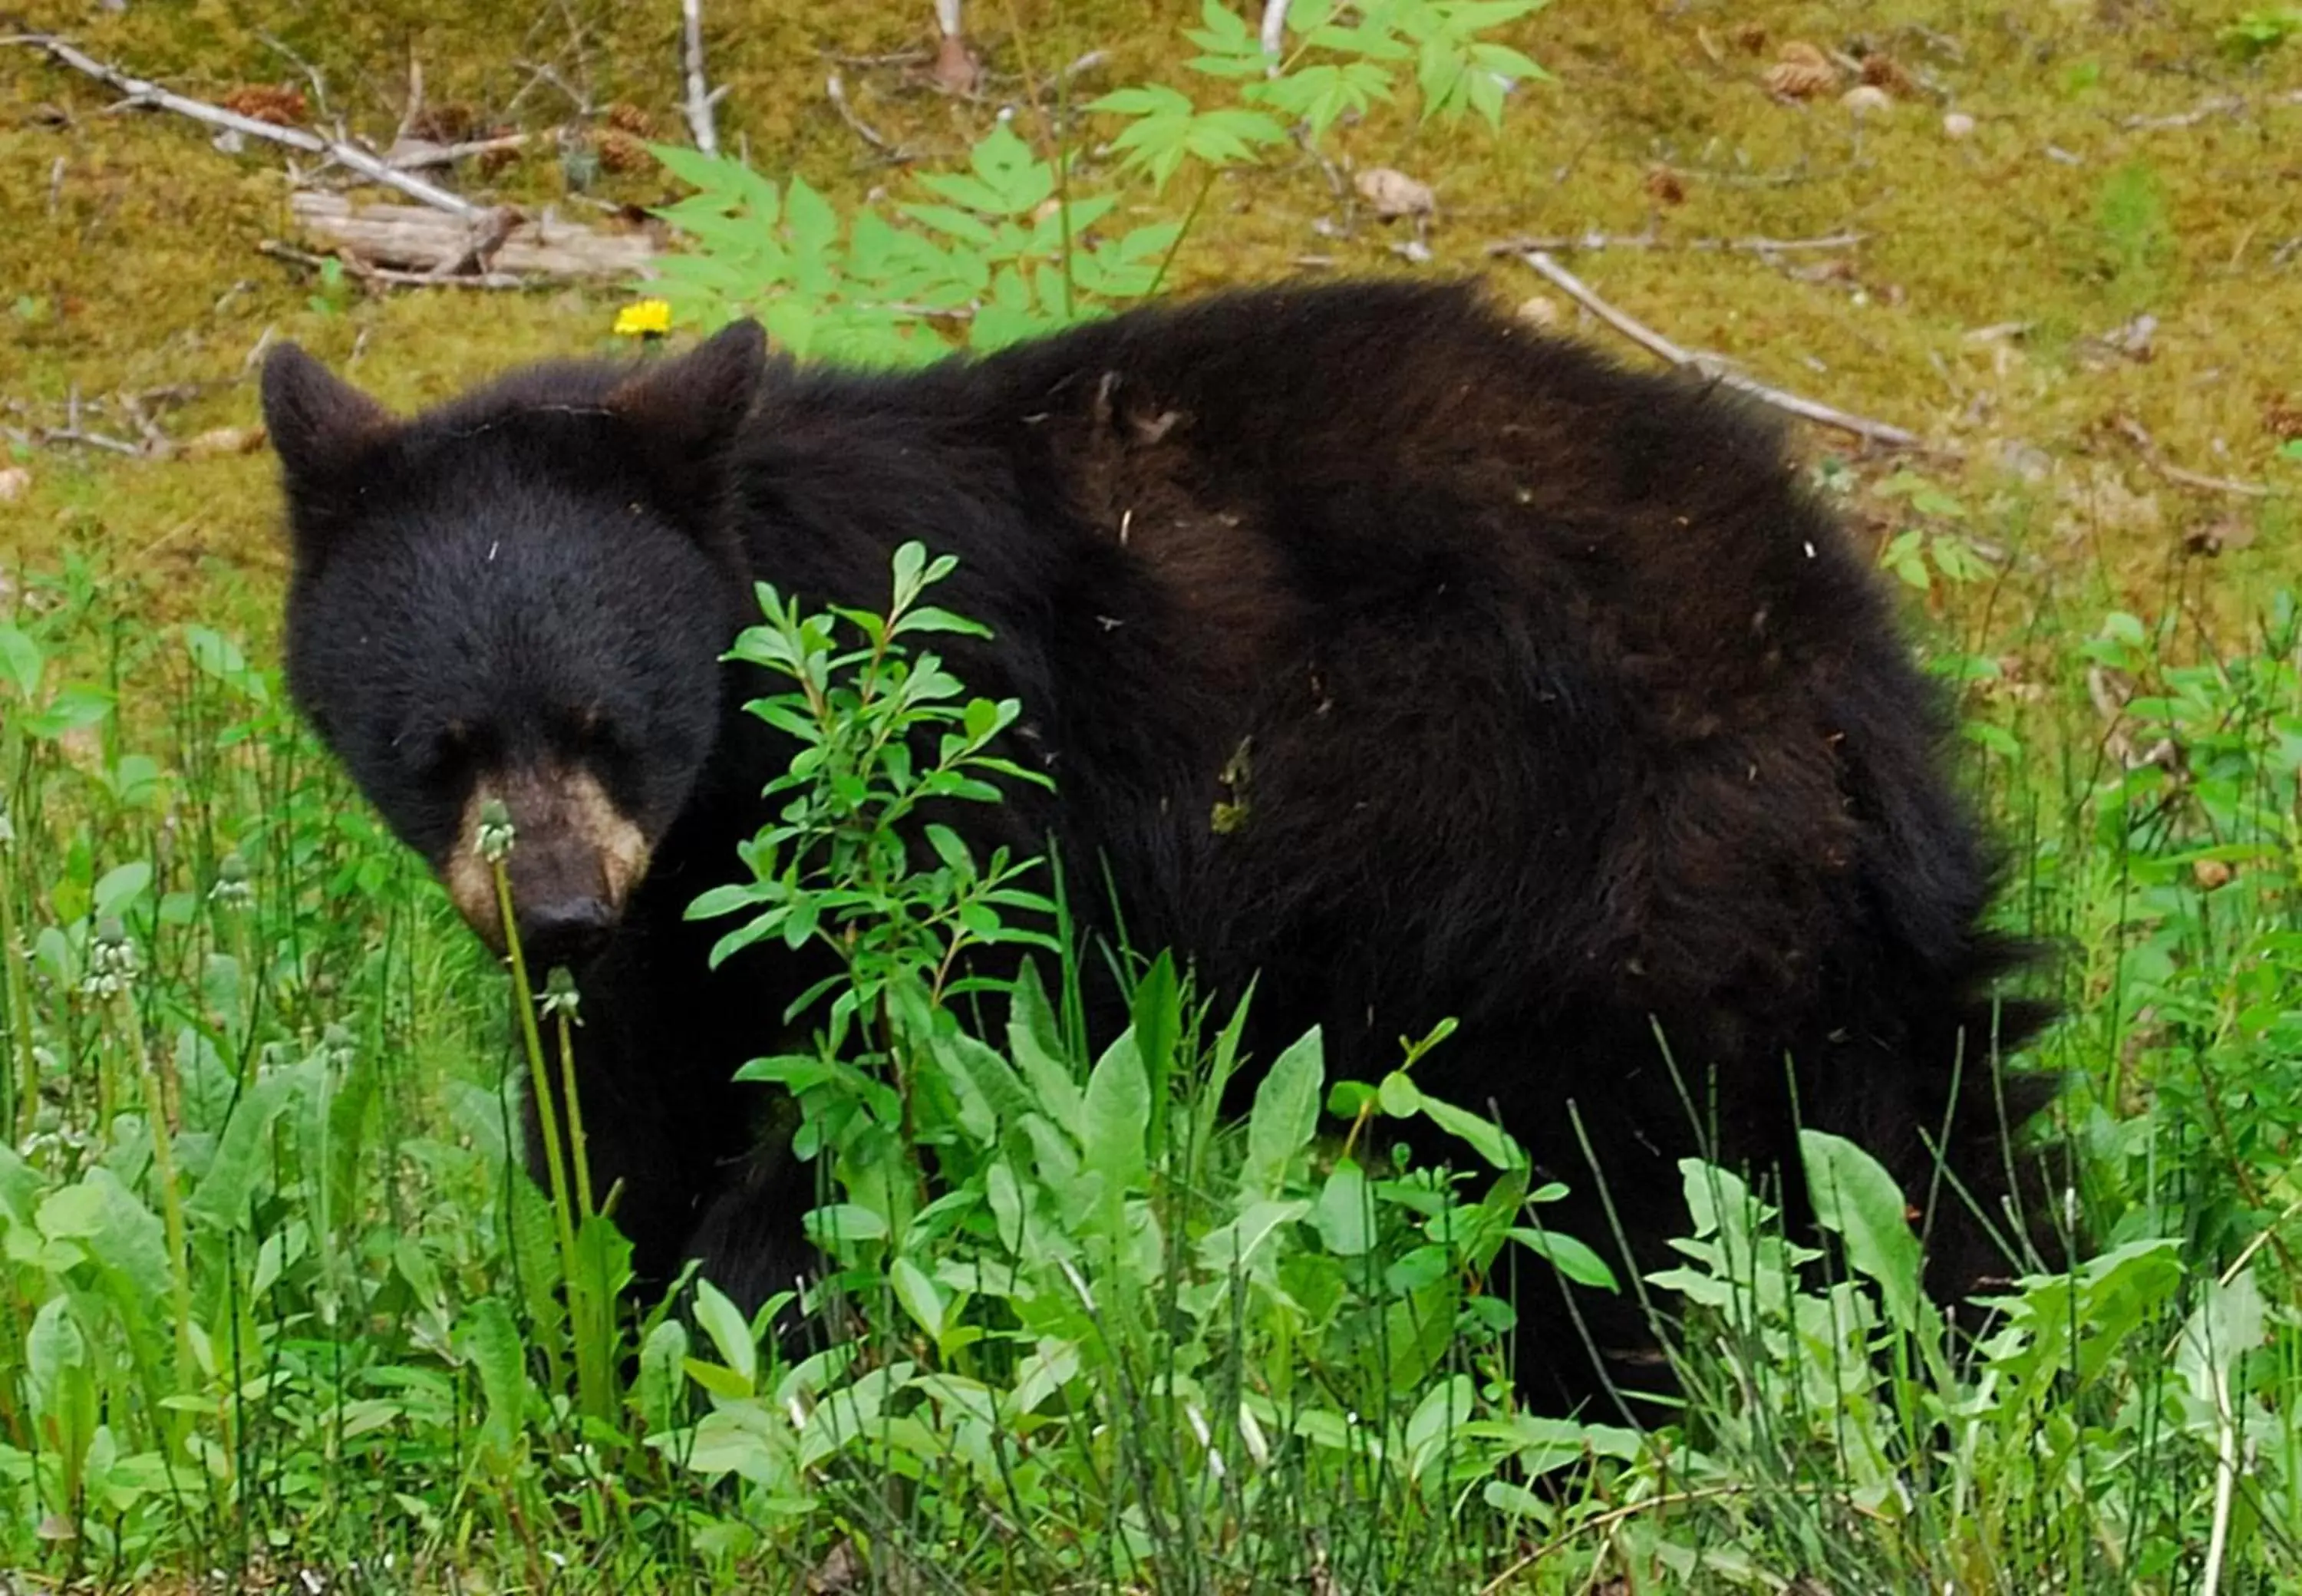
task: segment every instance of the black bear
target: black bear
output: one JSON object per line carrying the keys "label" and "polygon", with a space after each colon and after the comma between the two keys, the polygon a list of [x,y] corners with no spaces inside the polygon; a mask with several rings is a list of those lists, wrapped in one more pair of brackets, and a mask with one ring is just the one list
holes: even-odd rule
{"label": "black bear", "polygon": [[[1996,991],[2026,953],[1985,928],[1990,857],[1945,777],[1945,707],[1906,653],[1879,582],[1743,403],[1693,378],[1632,374],[1489,310],[1472,287],[1370,282],[1242,291],[1118,315],[1020,348],[870,375],[770,360],[756,325],[736,323],[677,358],[546,365],[401,421],[290,346],[269,357],[263,396],[292,516],[286,668],[295,700],[399,836],[430,861],[481,936],[502,940],[475,830],[483,801],[500,798],[517,827],[511,894],[525,946],[577,968],[586,1006],[578,1061],[597,1189],[625,1183],[619,1216],[644,1278],[664,1281],[692,1256],[741,1301],[756,1302],[802,1270],[811,1174],[760,1130],[776,1100],[729,1080],[817,971],[758,948],[713,975],[704,953],[723,926],[683,919],[702,889],[729,878],[788,750],[740,705],[758,689],[720,659],[763,578],[814,603],[883,604],[891,550],[914,538],[961,561],[939,601],[994,628],[993,641],[945,651],[969,687],[1027,706],[1017,757],[1041,760],[1058,785],[970,817],[979,836],[1103,863],[1134,946],[1177,948],[1216,995],[1258,979],[1249,1040],[1261,1059],[1317,1024],[1334,1073],[1376,1074],[1441,1016],[1460,1027],[1418,1070],[1432,1091],[1494,1112],[1575,1195],[1550,1221],[1594,1244],[1620,1233],[1650,1267],[1683,1219],[1674,1161],[1701,1146],[1728,1163],[1794,1169],[1798,1123],[1853,1136],[1894,1170],[1928,1239],[1930,1287],[1956,1294],[2004,1266],[2017,1130],[2050,1092],[1997,1063],[2048,1011]],[[1653,1357],[1630,1297],[1561,1302],[1522,1301],[1524,1379],[1575,1391],[1586,1338],[1626,1373]]]}

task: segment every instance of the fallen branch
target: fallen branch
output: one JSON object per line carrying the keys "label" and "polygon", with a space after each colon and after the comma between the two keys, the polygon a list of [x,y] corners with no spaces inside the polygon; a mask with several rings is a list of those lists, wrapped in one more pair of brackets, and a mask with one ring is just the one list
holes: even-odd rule
{"label": "fallen branch", "polygon": [[340,195],[305,191],[290,196],[290,214],[312,241],[336,254],[349,271],[356,262],[381,280],[464,285],[477,277],[483,286],[513,286],[538,279],[627,279],[652,274],[655,245],[643,233],[614,233],[567,222],[549,214],[531,218],[508,206],[466,220],[442,217],[423,208],[389,204],[355,205]]}
{"label": "fallen branch", "polygon": [[705,72],[702,26],[701,0],[682,0],[684,23],[686,97],[685,112],[697,149],[708,155],[717,155],[718,149],[714,107],[724,90],[710,90]]}
{"label": "fallen branch", "polygon": [[1596,251],[1611,248],[1701,251],[1766,254],[1850,248],[1864,241],[1868,235],[1853,231],[1806,239],[1779,239],[1762,237],[1737,238],[1700,238],[1679,243],[1665,239],[1652,231],[1632,235],[1592,233],[1522,238],[1492,241],[1483,248],[1487,256],[1522,256],[1533,251]]}
{"label": "fallen branch", "polygon": [[396,189],[430,207],[461,218],[484,214],[484,207],[394,166],[365,150],[341,140],[326,138],[305,129],[273,124],[186,97],[97,61],[54,34],[24,34],[0,40],[40,49],[54,60],[120,90],[130,104],[155,105],[206,124],[330,158],[373,181]]}
{"label": "fallen branch", "polygon": [[[76,383],[68,391],[64,424],[62,427],[0,425],[0,433],[21,449],[79,444],[134,458],[146,458],[150,452],[148,447],[85,428],[82,418],[83,402]],[[29,418],[29,407],[12,401],[4,407],[10,414]],[[102,408],[100,402],[89,407]]]}
{"label": "fallen branch", "polygon": [[1689,351],[1609,304],[1543,250],[1529,250],[1521,256],[1527,265],[1615,330],[1676,366],[1696,371],[1718,383],[1784,412],[1891,448],[1924,451],[1931,449],[1922,439],[1905,430],[1822,404],[1723,369],[1717,357]]}
{"label": "fallen branch", "polygon": [[903,162],[912,159],[909,153],[878,131],[863,120],[849,101],[841,73],[835,70],[828,75],[826,88],[827,95],[843,121],[861,139],[892,161]]}
{"label": "fallen branch", "polygon": [[2135,418],[2122,414],[2113,417],[2112,426],[2135,446],[2146,462],[2157,475],[2176,484],[2232,496],[2260,499],[2268,497],[2270,490],[2262,485],[2201,474],[2175,466],[2167,460],[2154,437]]}
{"label": "fallen branch", "polygon": [[74,444],[88,446],[134,458],[145,458],[147,452],[144,447],[120,439],[75,427],[25,429],[10,426],[0,429],[11,441],[26,448]]}

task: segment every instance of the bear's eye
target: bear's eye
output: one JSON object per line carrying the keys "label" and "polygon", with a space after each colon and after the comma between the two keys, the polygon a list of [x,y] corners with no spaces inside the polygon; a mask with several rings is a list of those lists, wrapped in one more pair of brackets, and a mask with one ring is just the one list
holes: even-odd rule
{"label": "bear's eye", "polygon": [[405,738],[402,743],[416,775],[426,783],[444,785],[456,780],[470,767],[477,752],[478,734],[468,723],[458,718],[431,731]]}
{"label": "bear's eye", "polygon": [[570,753],[580,759],[612,760],[621,756],[628,747],[618,721],[597,704],[584,704],[560,716],[562,737]]}

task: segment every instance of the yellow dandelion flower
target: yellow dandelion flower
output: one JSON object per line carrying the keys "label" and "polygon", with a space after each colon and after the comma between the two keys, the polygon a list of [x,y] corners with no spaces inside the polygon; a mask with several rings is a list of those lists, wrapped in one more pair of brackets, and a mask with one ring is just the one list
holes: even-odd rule
{"label": "yellow dandelion flower", "polygon": [[670,328],[671,309],[668,302],[660,298],[646,298],[619,308],[612,330],[618,336],[659,336],[668,333]]}

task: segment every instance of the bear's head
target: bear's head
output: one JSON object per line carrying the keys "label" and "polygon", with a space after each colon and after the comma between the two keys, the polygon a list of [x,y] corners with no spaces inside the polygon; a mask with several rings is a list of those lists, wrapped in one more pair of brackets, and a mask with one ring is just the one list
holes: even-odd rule
{"label": "bear's head", "polygon": [[761,380],[765,345],[758,325],[741,322],[682,357],[635,366],[601,362],[535,366],[405,421],[290,344],[273,349],[263,371],[263,411],[282,467],[293,552],[284,646],[291,697],[397,835],[432,864],[466,919],[497,952],[505,948],[493,867],[482,848],[482,818],[500,801],[515,830],[507,871],[515,922],[533,966],[581,962],[618,923],[657,845],[690,798],[719,735],[721,656],[742,621],[751,582],[723,509],[728,450]]}

